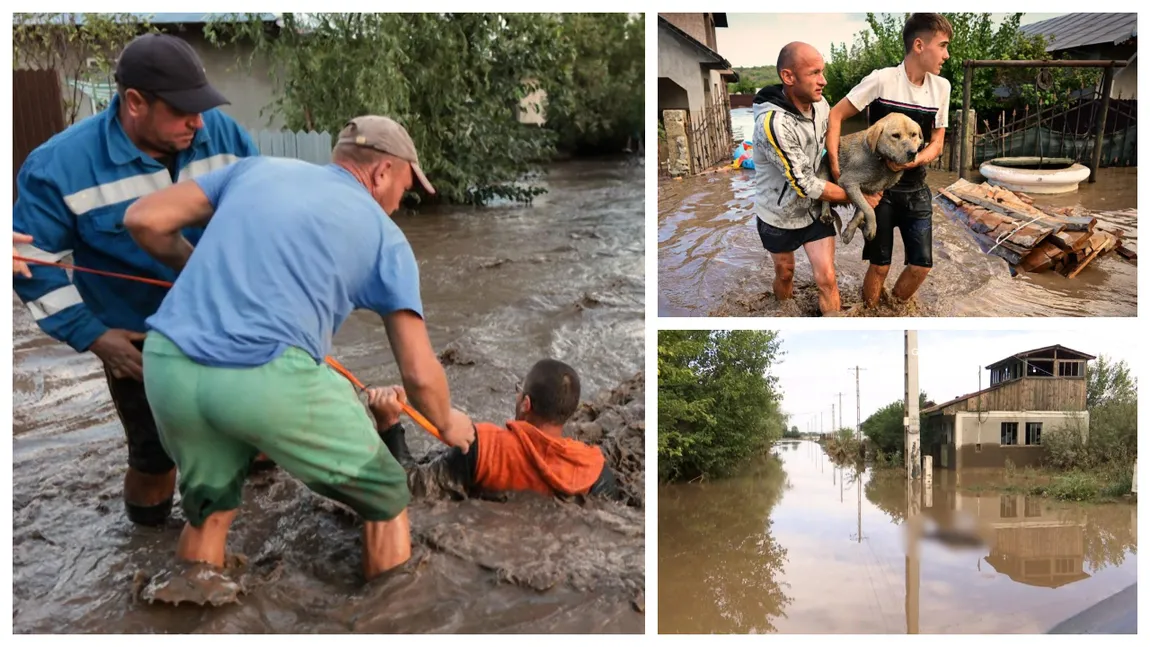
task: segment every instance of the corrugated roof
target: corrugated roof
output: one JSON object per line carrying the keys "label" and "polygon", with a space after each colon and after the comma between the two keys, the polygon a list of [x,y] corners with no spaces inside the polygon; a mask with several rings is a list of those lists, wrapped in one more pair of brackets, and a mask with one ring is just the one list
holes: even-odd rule
{"label": "corrugated roof", "polygon": [[978,391],[959,396],[951,400],[938,404],[923,408],[919,413],[925,415],[939,411],[949,406],[986,393],[1002,388],[1010,382],[1002,382],[985,388]]}
{"label": "corrugated roof", "polygon": [[1096,358],[1094,356],[1057,344],[1049,346],[1030,350],[1014,354],[988,365],[986,368],[989,369],[1003,363],[1017,358],[1022,359],[1051,350],[1063,350],[1080,356],[1088,361]]}
{"label": "corrugated roof", "polygon": [[1047,52],[1052,52],[1100,44],[1119,44],[1137,36],[1137,13],[1071,13],[1062,16],[1023,26],[1019,29],[1025,34],[1030,35],[1042,34],[1048,38]]}

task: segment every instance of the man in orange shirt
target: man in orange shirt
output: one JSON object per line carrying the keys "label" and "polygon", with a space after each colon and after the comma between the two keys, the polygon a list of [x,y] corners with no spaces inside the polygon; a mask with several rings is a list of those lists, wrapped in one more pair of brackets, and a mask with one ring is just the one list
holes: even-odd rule
{"label": "man in orange shirt", "polygon": [[454,447],[429,463],[417,464],[409,453],[400,421],[401,405],[405,396],[401,386],[368,389],[369,405],[384,443],[408,472],[425,471],[446,474],[446,478],[466,491],[500,492],[533,491],[546,495],[598,495],[612,497],[617,493],[615,478],[599,448],[563,436],[563,426],[577,409],[580,397],[579,378],[573,368],[556,360],[544,359],[534,365],[517,391],[515,402],[515,418],[503,426],[487,423],[473,425],[473,437],[466,452]]}

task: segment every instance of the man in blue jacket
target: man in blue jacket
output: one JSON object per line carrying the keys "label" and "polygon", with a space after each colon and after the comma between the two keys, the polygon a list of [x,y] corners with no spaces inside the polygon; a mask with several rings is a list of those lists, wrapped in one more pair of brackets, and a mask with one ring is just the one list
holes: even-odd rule
{"label": "man in blue jacket", "polygon": [[[77,266],[174,282],[176,273],[155,260],[137,246],[122,223],[126,209],[139,197],[231,164],[240,158],[258,155],[258,149],[242,127],[215,108],[229,102],[209,84],[200,58],[184,40],[166,34],[147,34],[127,45],[116,67],[117,93],[106,110],[74,125],[45,142],[28,156],[17,176],[17,200],[13,211],[14,231],[30,235],[34,241],[17,246],[22,256],[55,262],[71,254]],[[129,460],[124,492],[127,515],[134,524],[163,525],[170,513],[175,482],[175,465],[162,447],[144,390],[141,351],[146,329],[144,321],[155,313],[169,290],[141,283],[83,273],[69,277],[64,269],[35,265],[30,278],[14,275],[14,289],[45,333],[80,352],[91,351],[103,361],[110,393],[127,437]],[[184,232],[193,245],[201,238],[202,227]]]}

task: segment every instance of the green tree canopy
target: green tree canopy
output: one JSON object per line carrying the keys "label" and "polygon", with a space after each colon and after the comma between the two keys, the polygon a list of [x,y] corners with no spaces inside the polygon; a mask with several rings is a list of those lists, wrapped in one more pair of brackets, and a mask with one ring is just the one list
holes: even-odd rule
{"label": "green tree canopy", "polygon": [[546,109],[546,128],[557,132],[559,149],[580,153],[617,153],[625,147],[629,138],[641,134],[643,129],[645,37],[644,16],[633,17],[623,13],[602,14],[564,14],[560,16],[562,37],[573,54],[573,63],[556,68],[551,76],[543,80],[542,85],[547,94]]}
{"label": "green tree canopy", "polygon": [[738,83],[728,85],[729,92],[740,94],[754,94],[763,87],[780,83],[780,79],[777,73],[775,65],[765,65],[752,67],[737,67],[733,70],[738,73],[740,78]]}
{"label": "green tree canopy", "polygon": [[[1020,29],[1021,13],[1011,14],[996,26],[990,13],[944,13],[955,29],[949,48],[951,57],[944,63],[941,75],[951,83],[951,108],[961,110],[964,60],[1050,60],[1044,36],[1026,36]],[[832,54],[825,73],[828,84],[823,92],[832,104],[840,100],[869,73],[877,69],[898,65],[905,58],[901,32],[908,14],[881,14],[867,13],[868,28],[858,33],[852,44],[832,44]],[[1044,105],[1051,105],[1065,98],[1068,92],[1091,87],[1100,79],[1100,71],[1085,69],[1049,69],[1053,83],[1050,89],[1040,92],[1035,87],[1038,69],[1022,69],[992,68],[976,70],[972,82],[971,102],[975,111],[984,116],[999,110],[1036,104],[1040,98]],[[1010,96],[1001,98],[994,93],[999,88],[1008,89]]]}
{"label": "green tree canopy", "polygon": [[131,13],[14,13],[13,18],[13,67],[27,67],[37,69],[56,69],[72,84],[65,90],[63,100],[65,124],[70,125],[76,121],[84,96],[76,81],[109,82],[118,56],[125,46],[140,34],[155,30],[148,19]]}
{"label": "green tree canopy", "polygon": [[785,431],[786,419],[779,407],[780,397],[776,378],[768,372],[778,359],[780,342],[773,331],[660,331],[658,345],[658,467],[661,480],[676,480],[727,475],[753,456],[764,453]]}
{"label": "green tree canopy", "polygon": [[1116,460],[1133,460],[1137,455],[1137,382],[1124,359],[1114,363],[1113,358],[1101,355],[1087,366],[1087,405],[1090,416],[1090,444],[1097,449],[1098,453],[1105,454]]}
{"label": "green tree canopy", "polygon": [[[885,454],[891,454],[895,452],[903,453],[905,449],[905,430],[903,424],[905,400],[899,399],[881,408],[862,422],[861,429],[863,434],[874,448],[881,450]],[[925,392],[921,392],[919,400],[920,411],[926,407],[927,398]],[[920,435],[924,427],[920,415]],[[920,436],[922,446],[926,446],[925,439]]]}
{"label": "green tree canopy", "polygon": [[[494,198],[528,201],[543,191],[533,181],[556,152],[556,143],[575,149],[585,146],[610,148],[638,130],[643,100],[642,21],[628,20],[626,15],[525,13],[282,14],[280,29],[267,29],[262,22],[229,15],[204,29],[210,40],[220,45],[242,40],[256,44],[252,56],[266,56],[272,70],[276,96],[269,109],[283,118],[288,128],[338,132],[350,117],[363,114],[389,115],[407,128],[420,152],[421,164],[436,186],[438,199],[453,203],[482,204]],[[519,123],[520,101],[541,88],[548,92],[546,128]]]}

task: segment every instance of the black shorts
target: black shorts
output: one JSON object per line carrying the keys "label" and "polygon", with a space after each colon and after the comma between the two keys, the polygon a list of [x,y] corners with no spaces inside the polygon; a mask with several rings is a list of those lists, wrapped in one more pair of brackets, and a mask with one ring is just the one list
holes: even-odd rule
{"label": "black shorts", "polygon": [[908,192],[886,191],[875,210],[877,231],[874,239],[864,242],[862,258],[872,264],[882,266],[891,265],[894,227],[898,227],[903,242],[906,265],[932,268],[932,195],[929,187],[922,187]]}
{"label": "black shorts", "polygon": [[[162,446],[157,429],[145,392],[144,384],[132,378],[117,378],[105,367],[105,373],[111,397],[127,438],[129,467],[144,474],[158,475],[167,473],[176,466]],[[140,341],[136,347],[143,347]]]}
{"label": "black shorts", "polygon": [[756,217],[757,229],[764,248],[774,254],[793,252],[808,243],[835,236],[835,230],[833,226],[816,221],[800,229],[785,229],[776,227],[766,223],[760,218]]}

